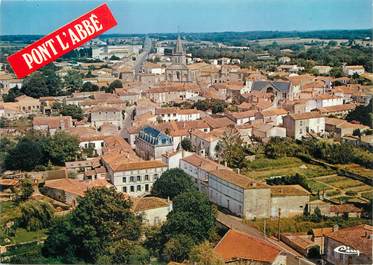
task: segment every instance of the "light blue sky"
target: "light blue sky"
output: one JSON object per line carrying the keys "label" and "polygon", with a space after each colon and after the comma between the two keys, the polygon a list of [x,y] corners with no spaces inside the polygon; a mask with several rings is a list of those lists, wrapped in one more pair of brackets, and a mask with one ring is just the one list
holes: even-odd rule
{"label": "light blue sky", "polygon": [[[116,0],[107,2],[118,22],[118,26],[106,33],[139,33],[176,32],[179,25],[181,32],[243,31],[272,30],[286,31],[293,30],[349,29],[372,28],[372,0],[367,0]],[[77,0],[62,1],[58,0],[0,0],[0,34],[46,34],[106,1]]]}

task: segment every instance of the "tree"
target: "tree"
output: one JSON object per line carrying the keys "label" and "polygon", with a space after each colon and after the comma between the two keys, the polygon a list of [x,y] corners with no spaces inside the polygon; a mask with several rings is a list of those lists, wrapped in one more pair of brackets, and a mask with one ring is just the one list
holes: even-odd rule
{"label": "tree", "polygon": [[181,194],[174,198],[173,205],[173,211],[169,214],[168,219],[164,226],[162,226],[162,234],[166,236],[180,234],[189,235],[195,243],[199,243],[210,238],[215,231],[215,220],[216,210],[209,201],[206,195],[197,191],[188,191]]}
{"label": "tree", "polygon": [[357,121],[372,128],[373,128],[373,100],[372,98],[367,106],[362,105],[358,106],[346,116],[346,119],[349,121]]}
{"label": "tree", "polygon": [[23,201],[25,201],[30,198],[33,192],[32,182],[30,179],[26,178],[20,180],[19,185],[16,189],[15,192],[16,196],[15,200],[18,202]]}
{"label": "tree", "polygon": [[131,209],[131,201],[125,198],[113,188],[92,188],[87,191],[84,197],[78,200],[78,206],[73,210],[71,214],[60,220],[49,230],[47,239],[43,248],[43,253],[48,256],[59,256],[71,259],[75,257],[90,263],[95,263],[101,257],[106,255],[111,252],[119,253],[115,251],[119,246],[122,252],[126,245],[115,245],[115,243],[129,241],[127,246],[131,246],[139,240],[141,233],[141,216],[136,216]]}
{"label": "tree", "polygon": [[341,67],[333,67],[330,71],[330,76],[332,76],[336,78],[342,77],[343,75],[343,71]]}
{"label": "tree", "polygon": [[62,165],[66,162],[75,160],[80,150],[79,146],[79,142],[77,138],[71,135],[61,131],[56,133],[55,135],[49,137],[43,142],[42,146],[47,158],[53,163],[58,165]]}
{"label": "tree", "polygon": [[164,198],[168,198],[172,199],[178,195],[184,192],[190,191],[195,189],[193,182],[190,176],[183,171],[184,170],[177,168],[173,168],[175,169],[170,169],[164,172],[159,179],[156,180],[153,186],[151,194]]}
{"label": "tree", "polygon": [[165,244],[165,246],[163,252],[163,256],[165,260],[170,261],[182,262],[187,259],[188,259],[189,253],[194,244],[192,239],[189,236],[185,235],[179,234],[174,236]]}
{"label": "tree", "polygon": [[53,208],[51,204],[47,202],[39,200],[32,200],[25,202],[20,205],[21,216],[18,218],[17,223],[19,227],[23,227],[28,231],[34,231],[46,228],[50,226],[54,216],[54,212]]}
{"label": "tree", "polygon": [[83,111],[81,108],[81,107],[74,105],[67,105],[65,104],[60,107],[63,107],[59,110],[60,114],[64,115],[65,116],[70,116],[74,119],[81,120],[83,119]]}
{"label": "tree", "polygon": [[83,92],[98,91],[99,89],[99,87],[97,85],[93,84],[90,82],[85,82],[82,87],[81,91]]}
{"label": "tree", "polygon": [[117,79],[118,80],[115,80],[111,83],[110,84],[105,91],[107,93],[113,93],[113,91],[117,88],[123,88],[123,85],[121,81]]}
{"label": "tree", "polygon": [[189,257],[190,261],[194,264],[203,265],[221,265],[225,264],[223,259],[215,253],[211,245],[208,241],[205,241],[200,244],[194,246],[191,250]]}
{"label": "tree", "polygon": [[64,77],[64,85],[65,87],[70,93],[81,90],[81,89],[83,85],[83,81],[81,73],[75,70],[69,70],[65,76]]}
{"label": "tree", "polygon": [[238,168],[243,168],[245,164],[245,151],[243,146],[243,142],[238,132],[233,128],[227,128],[217,145],[216,148],[219,158],[226,162],[229,167]]}
{"label": "tree", "polygon": [[224,112],[224,110],[225,106],[223,102],[214,102],[212,105],[211,109],[213,114]]}
{"label": "tree", "polygon": [[10,89],[7,94],[3,94],[3,96],[2,97],[4,102],[15,102],[15,98],[21,95],[22,95],[22,93],[18,87],[18,85],[16,85],[16,86]]}
{"label": "tree", "polygon": [[195,104],[194,106],[197,110],[206,111],[209,109],[209,106],[207,102],[205,101],[198,100]]}
{"label": "tree", "polygon": [[269,142],[265,145],[265,155],[269,158],[274,159],[279,157],[288,156],[295,156],[300,150],[299,146],[295,143],[292,139],[288,138],[272,137]]}
{"label": "tree", "polygon": [[193,148],[192,145],[191,140],[188,138],[184,138],[183,140],[182,138],[181,144],[181,148],[182,146],[183,150],[191,152]]}
{"label": "tree", "polygon": [[21,89],[21,92],[26,95],[32,97],[37,98],[49,95],[49,91],[45,77],[43,76],[41,72],[34,72],[29,76],[24,79],[23,82]]}
{"label": "tree", "polygon": [[49,96],[57,96],[62,95],[62,83],[60,77],[56,74],[57,68],[53,63],[51,63],[44,67],[40,70],[45,80],[47,87]]}
{"label": "tree", "polygon": [[120,58],[114,55],[113,55],[108,59],[111,60],[120,60]]}
{"label": "tree", "polygon": [[45,159],[41,145],[36,142],[26,137],[20,140],[14,148],[10,150],[5,158],[5,167],[8,169],[17,169],[24,170],[28,171],[33,169],[37,166],[43,164]]}

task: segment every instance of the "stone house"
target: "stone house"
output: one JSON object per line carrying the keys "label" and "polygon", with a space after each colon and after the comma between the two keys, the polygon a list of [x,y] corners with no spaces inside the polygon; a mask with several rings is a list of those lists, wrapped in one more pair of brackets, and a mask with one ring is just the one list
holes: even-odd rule
{"label": "stone house", "polygon": [[168,108],[160,108],[155,110],[155,114],[157,115],[157,119],[159,119],[163,122],[178,121],[186,121],[197,120],[201,118],[201,111],[200,111],[196,109],[188,109]]}
{"label": "stone house", "polygon": [[140,130],[138,136],[136,136],[135,144],[136,146],[136,153],[142,158],[147,160],[154,159],[161,159],[161,155],[164,153],[169,152],[174,150],[173,145],[173,141],[171,137],[165,134],[154,128],[150,127],[145,127]]}
{"label": "stone house", "polygon": [[255,116],[256,112],[255,110],[247,110],[249,111],[237,112],[228,112],[230,111],[225,112],[226,117],[227,117],[237,124],[237,125],[241,125],[255,120]]}
{"label": "stone house", "polygon": [[310,133],[322,135],[325,131],[325,118],[321,116],[321,114],[317,112],[305,112],[307,113],[293,114],[288,115],[283,118],[283,125],[286,129],[286,135],[293,138],[297,139],[301,139],[303,137],[307,137]]}
{"label": "stone house", "polygon": [[50,134],[50,135],[54,135],[57,131],[61,130],[65,130],[70,128],[74,125],[73,124],[71,116],[54,116],[56,117],[50,116],[52,117],[34,117],[32,122],[34,130],[38,130],[46,132]]}
{"label": "stone house", "polygon": [[115,125],[119,131],[123,126],[123,116],[122,109],[118,107],[112,106],[97,106],[95,107],[94,107],[89,110],[90,116],[91,125],[95,127],[96,128],[100,128],[103,124],[107,123]]}
{"label": "stone house", "polygon": [[163,223],[167,220],[167,216],[172,210],[172,202],[171,200],[155,197],[142,197],[138,198],[134,198],[132,207],[135,213],[142,215],[143,221],[146,225],[153,226],[161,225]]}
{"label": "stone house", "polygon": [[[332,264],[344,265],[351,264],[372,264],[372,252],[373,254],[372,245],[372,241],[373,227],[369,225],[360,225],[352,227],[340,229],[325,236],[325,240],[324,253],[326,261]],[[346,247],[355,252],[346,253]],[[338,251],[337,253],[336,248]]]}
{"label": "stone house", "polygon": [[221,129],[217,129],[210,132],[204,132],[197,130],[192,131],[190,135],[192,145],[196,153],[202,155],[202,156],[206,156],[214,160],[218,158],[217,146],[220,140],[223,135],[225,130],[222,127]]}

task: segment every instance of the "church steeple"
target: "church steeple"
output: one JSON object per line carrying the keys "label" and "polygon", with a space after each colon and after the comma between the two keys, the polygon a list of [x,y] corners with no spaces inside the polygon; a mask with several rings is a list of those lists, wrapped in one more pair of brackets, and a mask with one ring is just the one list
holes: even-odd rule
{"label": "church steeple", "polygon": [[183,54],[184,52],[182,45],[182,42],[179,34],[176,42],[175,54]]}
{"label": "church steeple", "polygon": [[180,35],[178,35],[178,37],[176,41],[176,46],[173,53],[172,60],[174,64],[182,64],[186,65],[186,55],[182,45],[182,41]]}

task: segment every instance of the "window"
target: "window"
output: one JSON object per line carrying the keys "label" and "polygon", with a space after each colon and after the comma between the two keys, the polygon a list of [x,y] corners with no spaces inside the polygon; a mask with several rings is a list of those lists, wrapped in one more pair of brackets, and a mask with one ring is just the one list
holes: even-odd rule
{"label": "window", "polygon": [[148,181],[149,179],[149,175],[145,175],[145,180]]}
{"label": "window", "polygon": [[126,177],[122,177],[122,182],[125,183],[126,183]]}
{"label": "window", "polygon": [[130,186],[130,191],[133,192],[134,192],[134,186]]}
{"label": "window", "polygon": [[145,184],[145,191],[148,192],[149,190],[149,184]]}
{"label": "window", "polygon": [[141,191],[141,185],[137,185],[137,191]]}
{"label": "window", "polygon": [[122,187],[122,191],[126,193],[127,191],[127,187]]}
{"label": "window", "polygon": [[130,178],[130,182],[134,182],[134,176],[131,176]]}
{"label": "window", "polygon": [[137,176],[137,181],[141,181],[141,176]]}
{"label": "window", "polygon": [[154,174],[154,180],[157,180],[158,178],[158,174]]}

